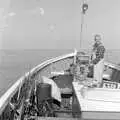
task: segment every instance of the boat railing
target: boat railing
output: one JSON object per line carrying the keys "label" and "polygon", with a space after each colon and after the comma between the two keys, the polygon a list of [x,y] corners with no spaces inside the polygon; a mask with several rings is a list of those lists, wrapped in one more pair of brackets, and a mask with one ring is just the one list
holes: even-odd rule
{"label": "boat railing", "polygon": [[64,55],[58,57],[47,60],[44,62],[35,67],[31,70],[29,71],[31,72],[28,72],[14,83],[7,91],[4,95],[3,93],[3,95],[0,99],[0,116],[7,105],[10,101],[13,96],[17,91],[19,89],[20,85],[22,86],[26,77],[29,77],[29,75],[37,74],[39,71],[48,65],[57,61],[61,61],[60,60],[72,57],[76,54],[75,53],[72,53]]}
{"label": "boat railing", "polygon": [[116,69],[120,71],[120,66],[119,65],[108,62],[103,63],[106,64],[104,65],[110,68],[115,69]]}

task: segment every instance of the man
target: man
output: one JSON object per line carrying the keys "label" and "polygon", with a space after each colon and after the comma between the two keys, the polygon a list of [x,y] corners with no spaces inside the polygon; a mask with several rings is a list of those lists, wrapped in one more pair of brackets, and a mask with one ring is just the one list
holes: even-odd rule
{"label": "man", "polygon": [[102,79],[104,67],[104,57],[105,49],[102,43],[101,42],[101,36],[97,34],[97,36],[96,34],[94,38],[95,42],[93,46],[92,55],[92,59],[91,63],[93,64],[94,68],[94,75],[93,73],[94,79],[98,84],[102,82]]}

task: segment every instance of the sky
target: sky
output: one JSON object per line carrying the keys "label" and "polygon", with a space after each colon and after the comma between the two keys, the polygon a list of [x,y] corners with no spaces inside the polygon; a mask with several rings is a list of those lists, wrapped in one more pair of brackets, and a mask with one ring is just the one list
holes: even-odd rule
{"label": "sky", "polygon": [[[0,49],[69,49],[80,48],[80,37],[81,15],[81,0],[1,0],[0,3]],[[106,49],[119,49],[120,37],[120,0],[87,0],[89,7],[84,17],[84,21],[82,38],[81,47],[83,48],[90,49],[94,41],[93,38],[95,34],[101,34],[103,43]]]}

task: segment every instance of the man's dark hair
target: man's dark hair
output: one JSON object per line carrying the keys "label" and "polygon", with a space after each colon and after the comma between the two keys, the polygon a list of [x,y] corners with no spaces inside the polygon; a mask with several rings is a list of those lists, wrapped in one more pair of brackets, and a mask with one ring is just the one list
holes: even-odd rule
{"label": "man's dark hair", "polygon": [[99,39],[100,41],[101,37],[99,34],[96,34],[94,37],[96,41],[96,38],[98,38],[97,41]]}

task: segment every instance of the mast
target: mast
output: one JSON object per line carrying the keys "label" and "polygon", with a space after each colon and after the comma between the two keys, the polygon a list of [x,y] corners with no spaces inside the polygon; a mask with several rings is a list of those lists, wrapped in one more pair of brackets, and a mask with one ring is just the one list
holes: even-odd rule
{"label": "mast", "polygon": [[82,5],[81,18],[81,22],[80,35],[80,49],[82,46],[82,36],[83,38],[82,34],[83,36],[83,30],[84,20],[84,16],[88,8],[88,4],[84,2],[86,1],[84,0],[82,0]]}

